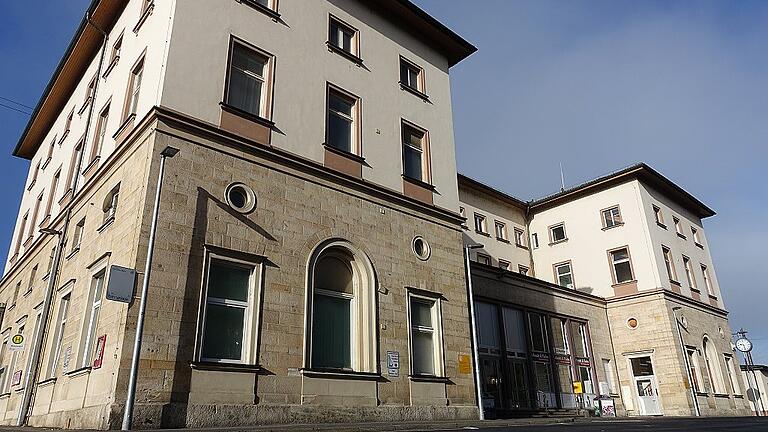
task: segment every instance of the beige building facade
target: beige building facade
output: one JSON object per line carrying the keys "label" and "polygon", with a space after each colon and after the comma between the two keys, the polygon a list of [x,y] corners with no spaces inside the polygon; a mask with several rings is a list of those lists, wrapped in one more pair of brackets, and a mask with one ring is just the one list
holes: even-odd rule
{"label": "beige building facade", "polygon": [[[14,152],[33,161],[0,291],[0,300],[6,304],[2,324],[0,423],[73,428],[114,428],[119,426],[126,395],[138,307],[138,292],[125,304],[113,295],[111,277],[121,269],[144,269],[161,151],[171,146],[180,152],[166,163],[139,368],[134,427],[215,426],[322,421],[382,421],[478,418],[472,374],[461,366],[472,352],[461,253],[462,242],[451,118],[449,69],[476,49],[408,1],[226,1],[93,1]],[[39,332],[44,335],[37,368],[31,361]],[[32,391],[32,408],[23,410],[24,395]],[[13,342],[20,333],[26,339],[21,349]]]}
{"label": "beige building facade", "polygon": [[[597,354],[599,342],[610,343],[610,355],[599,360],[593,355],[589,374],[579,374],[577,358],[571,361],[570,374],[547,374],[558,385],[555,399],[559,409],[574,407],[566,403],[571,383],[581,386],[583,392],[613,399],[617,412],[629,415],[743,415],[748,413],[743,379],[738,372],[738,360],[733,349],[728,319],[701,221],[715,212],[645,164],[638,164],[545,198],[526,202],[459,175],[460,208],[466,219],[464,243],[481,245],[470,258],[487,271],[491,268],[513,280],[533,276],[542,284],[594,299],[600,314],[576,306],[576,299],[568,301],[571,319],[589,323],[591,350]],[[563,308],[563,301],[546,300],[522,301],[520,284],[512,283],[497,291],[496,300],[556,313]],[[533,328],[529,317],[521,323],[530,345],[536,333],[549,344],[557,344],[561,338],[572,343],[579,330],[561,331],[557,320],[548,323],[543,332]],[[487,227],[512,220],[527,239],[516,241],[518,248],[529,252],[528,261],[523,253],[514,254],[502,237],[491,235]],[[550,369],[558,367],[558,351],[566,352],[566,347],[548,349]],[[546,393],[548,386],[537,378],[524,382]],[[501,380],[511,380],[509,372]],[[486,319],[479,313],[478,323]]]}

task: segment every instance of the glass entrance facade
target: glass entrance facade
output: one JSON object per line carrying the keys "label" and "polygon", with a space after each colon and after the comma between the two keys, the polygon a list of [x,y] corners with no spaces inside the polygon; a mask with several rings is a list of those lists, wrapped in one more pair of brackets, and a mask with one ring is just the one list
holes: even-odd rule
{"label": "glass entrance facade", "polygon": [[[504,305],[479,301],[475,304],[478,333],[478,345],[483,398],[486,410],[493,410],[498,417],[509,411],[540,409],[573,409],[581,407],[591,407],[595,393],[593,364],[587,322],[579,319]],[[577,393],[574,387],[575,382],[579,384],[583,393]]]}

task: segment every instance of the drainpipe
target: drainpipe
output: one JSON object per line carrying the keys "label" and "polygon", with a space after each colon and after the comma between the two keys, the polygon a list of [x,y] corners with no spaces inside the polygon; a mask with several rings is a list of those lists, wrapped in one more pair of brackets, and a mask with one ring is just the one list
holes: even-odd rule
{"label": "drainpipe", "polygon": [[531,244],[532,233],[530,232],[530,226],[531,202],[527,202],[525,210],[525,220],[526,230],[528,238],[527,240],[528,244],[528,251],[530,267],[531,272],[530,276],[536,277],[535,264],[533,254],[533,244]]}
{"label": "drainpipe", "polygon": [[479,363],[478,343],[475,310],[471,271],[470,252],[471,249],[478,249],[484,246],[480,244],[468,244],[463,247],[465,261],[468,296],[468,304],[470,316],[471,335],[473,354],[473,365],[477,404],[479,412],[479,420],[485,420],[485,416],[482,401],[482,384],[480,374]]}
{"label": "drainpipe", "polygon": [[686,369],[686,374],[689,382],[690,392],[694,407],[694,412],[697,417],[701,415],[699,406],[694,386],[693,387],[694,378],[691,373],[691,370],[680,326],[680,322],[677,316],[677,311],[683,309],[680,306],[672,307],[673,314],[676,324],[680,347],[683,355]]}
{"label": "drainpipe", "polygon": [[[40,328],[33,343],[29,366],[26,372],[23,398],[18,415],[16,425],[23,426],[27,424],[40,367],[41,355],[47,333],[53,295],[56,290],[56,283],[61,264],[62,252],[66,244],[66,236],[72,213],[72,206],[69,206],[66,211],[63,228],[60,232],[52,229],[41,230],[44,234],[57,235],[58,239],[47,287],[43,308],[41,314]],[[86,12],[85,19],[88,24],[102,35],[102,45],[96,78],[85,127],[85,138],[76,165],[72,188],[72,194],[73,200],[77,192],[78,182],[88,136],[92,120],[93,112],[98,92],[98,88],[107,44],[107,34],[92,21],[90,15]]]}

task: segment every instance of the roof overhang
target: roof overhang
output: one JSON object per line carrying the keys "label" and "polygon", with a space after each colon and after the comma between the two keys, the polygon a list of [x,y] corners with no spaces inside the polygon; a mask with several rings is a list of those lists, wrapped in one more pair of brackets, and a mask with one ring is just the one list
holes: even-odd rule
{"label": "roof overhang", "polygon": [[524,210],[528,209],[528,204],[524,201],[483,183],[459,173],[457,176],[459,188],[467,188],[489,195],[506,203]]}
{"label": "roof overhang", "polygon": [[570,201],[634,180],[638,180],[671,199],[700,218],[715,216],[715,212],[691,194],[643,162],[639,163],[605,176],[590,181],[558,193],[533,201],[531,208],[535,211],[545,210]]}
{"label": "roof overhang", "polygon": [[446,57],[450,68],[477,51],[476,47],[457,34],[409,0],[366,0],[370,4],[374,4],[390,14],[392,19],[401,26],[410,29],[419,36],[432,43],[434,47]]}
{"label": "roof overhang", "polygon": [[111,28],[129,0],[111,0],[107,1],[93,0],[87,10],[86,14],[82,20],[34,110],[29,121],[14,150],[12,155],[27,159],[32,158],[53,124],[56,120],[102,44],[103,37],[97,27],[106,31]]}

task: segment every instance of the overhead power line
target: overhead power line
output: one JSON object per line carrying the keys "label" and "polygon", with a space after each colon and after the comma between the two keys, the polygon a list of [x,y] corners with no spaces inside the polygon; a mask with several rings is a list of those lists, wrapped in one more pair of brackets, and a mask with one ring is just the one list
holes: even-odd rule
{"label": "overhead power line", "polygon": [[34,108],[25,104],[21,103],[11,99],[0,96],[0,99],[22,107],[31,110],[35,109]]}
{"label": "overhead power line", "polygon": [[30,117],[31,113],[23,110],[0,103],[0,107],[1,107],[18,112],[26,115]]}

